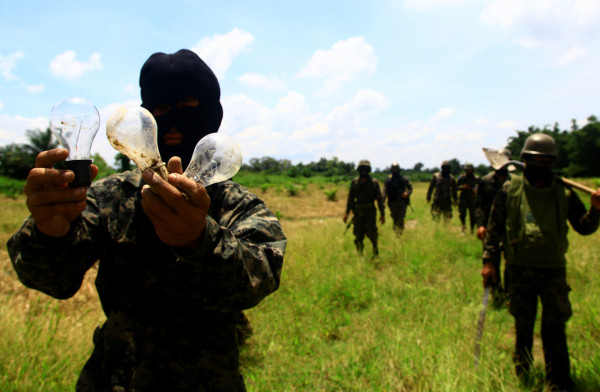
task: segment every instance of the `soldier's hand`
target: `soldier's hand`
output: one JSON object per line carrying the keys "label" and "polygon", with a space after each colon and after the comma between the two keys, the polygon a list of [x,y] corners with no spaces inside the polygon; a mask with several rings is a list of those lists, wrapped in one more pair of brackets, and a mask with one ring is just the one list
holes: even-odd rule
{"label": "soldier's hand", "polygon": [[483,278],[483,283],[484,287],[488,287],[487,286],[490,281],[496,283],[497,281],[495,268],[491,262],[486,262],[483,266],[481,270],[481,274]]}
{"label": "soldier's hand", "polygon": [[381,214],[380,219],[381,224],[385,224],[385,215],[383,214]]}
{"label": "soldier's hand", "polygon": [[183,247],[192,249],[197,248],[198,244],[204,233],[206,225],[206,218],[210,204],[210,199],[203,185],[181,175],[181,163],[179,158],[173,158],[169,161],[168,168],[171,172],[167,182],[152,170],[148,169],[142,174],[146,184],[142,189],[142,207],[154,226],[157,234],[162,241],[172,246]]}
{"label": "soldier's hand", "polygon": [[[75,179],[74,171],[53,169],[54,164],[65,160],[68,156],[68,149],[54,149],[41,152],[36,159],[35,168],[31,170],[28,176],[24,190],[26,197],[26,204],[37,227],[44,234],[53,237],[61,237],[68,233],[72,221],[77,218],[86,207],[87,187],[69,188],[68,184]],[[92,179],[99,173],[97,165],[91,165]]]}
{"label": "soldier's hand", "polygon": [[406,198],[404,199],[408,198],[408,192],[404,192],[402,195],[402,198]]}
{"label": "soldier's hand", "polygon": [[591,194],[591,204],[598,210],[600,210],[600,188]]}
{"label": "soldier's hand", "polygon": [[478,239],[483,241],[485,238],[486,232],[486,228],[487,227],[481,226],[477,228],[477,232],[476,235]]}
{"label": "soldier's hand", "polygon": [[348,215],[349,214],[345,214],[343,217],[343,222],[346,223],[347,223]]}

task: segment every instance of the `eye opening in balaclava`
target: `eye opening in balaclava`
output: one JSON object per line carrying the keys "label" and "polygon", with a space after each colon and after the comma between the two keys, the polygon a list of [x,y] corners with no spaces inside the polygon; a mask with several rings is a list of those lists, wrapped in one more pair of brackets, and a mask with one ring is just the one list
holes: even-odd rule
{"label": "eye opening in balaclava", "polygon": [[[166,163],[172,156],[180,156],[184,170],[188,165],[197,142],[207,134],[217,132],[222,121],[223,111],[220,102],[220,89],[218,81],[211,69],[193,51],[182,49],[173,54],[155,53],[149,57],[142,67],[139,82],[141,90],[142,106],[151,112],[157,104],[166,104],[172,107],[166,113],[155,116],[158,127],[157,143],[162,160]],[[164,137],[170,130],[175,128],[184,136],[181,144],[169,146],[165,144]],[[191,98],[199,100],[198,107],[178,107],[177,103]]]}

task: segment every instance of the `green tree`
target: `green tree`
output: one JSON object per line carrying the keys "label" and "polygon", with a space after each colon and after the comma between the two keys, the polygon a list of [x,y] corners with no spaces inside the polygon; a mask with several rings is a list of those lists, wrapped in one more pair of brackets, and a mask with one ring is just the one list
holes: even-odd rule
{"label": "green tree", "polygon": [[30,171],[35,165],[35,157],[21,145],[17,144],[10,144],[5,146],[0,147],[0,174],[7,177],[18,179],[26,179]]}
{"label": "green tree", "polygon": [[596,177],[600,176],[600,122],[592,121],[582,128],[571,132],[571,136],[568,140],[567,145],[567,149],[569,153],[569,163],[565,170],[566,175],[577,177]]}
{"label": "green tree", "polygon": [[97,153],[93,154],[92,154],[91,158],[93,162],[96,166],[98,166],[99,171],[97,177],[97,179],[106,177],[107,176],[116,172],[116,170],[108,165],[106,161]]}
{"label": "green tree", "polygon": [[25,150],[31,154],[35,157],[41,152],[57,148],[59,146],[59,142],[54,138],[49,127],[44,131],[38,130],[27,130],[26,135],[28,139],[28,143],[23,146]]}
{"label": "green tree", "polygon": [[114,162],[115,166],[119,172],[122,172],[131,170],[131,160],[127,156],[122,153],[119,152],[115,157],[115,158]]}

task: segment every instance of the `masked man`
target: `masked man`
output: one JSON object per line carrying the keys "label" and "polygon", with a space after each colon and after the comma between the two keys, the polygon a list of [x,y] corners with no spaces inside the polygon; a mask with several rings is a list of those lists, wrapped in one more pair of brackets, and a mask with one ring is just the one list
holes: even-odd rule
{"label": "masked man", "polygon": [[539,296],[542,306],[541,334],[546,368],[546,379],[555,390],[574,390],[574,384],[570,376],[570,364],[566,336],[566,323],[573,313],[568,295],[570,289],[566,280],[567,220],[576,232],[584,235],[593,233],[598,227],[600,219],[600,188],[591,195],[591,208],[587,210],[575,192],[554,175],[551,166],[557,157],[556,143],[551,136],[541,133],[528,136],[520,155],[525,164],[523,177],[513,175],[503,186],[498,193],[493,204],[486,234],[482,274],[485,286],[489,280],[495,280],[498,274],[495,265],[499,261],[503,242],[510,282],[509,289],[510,304],[508,309],[515,319],[516,337],[514,360],[517,375],[525,380],[533,362],[532,351],[534,326]]}
{"label": "masked man", "polygon": [[69,298],[77,292],[86,271],[99,259],[96,287],[107,319],[93,334],[94,349],[77,382],[77,391],[244,391],[245,387],[239,369],[239,356],[235,330],[241,311],[252,307],[279,287],[286,238],[278,222],[262,201],[234,182],[226,181],[206,187],[180,175],[189,162],[196,143],[206,134],[218,131],[222,118],[219,83],[210,68],[192,51],[181,50],[174,54],[154,53],[143,65],[140,76],[142,103],[157,119],[159,151],[170,173],[167,182],[151,170],[124,172],[93,183],[89,189],[67,187],[74,177],[73,172],[53,169],[54,164],[66,159],[67,151],[62,149],[46,151],[39,154],[25,186],[30,217],[7,244],[18,277],[25,285],[60,299]]}

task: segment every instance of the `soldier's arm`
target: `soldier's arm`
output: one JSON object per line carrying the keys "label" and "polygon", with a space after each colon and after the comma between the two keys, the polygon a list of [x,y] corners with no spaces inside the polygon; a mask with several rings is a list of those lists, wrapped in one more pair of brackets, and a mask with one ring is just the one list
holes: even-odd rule
{"label": "soldier's arm", "polygon": [[435,187],[436,182],[436,178],[435,175],[434,175],[431,180],[428,188],[427,195],[427,201],[429,202],[431,199],[432,194]]}
{"label": "soldier's arm", "polygon": [[94,192],[91,187],[88,191],[87,206],[83,214],[74,220],[68,233],[60,238],[47,236],[40,231],[31,217],[27,219],[19,230],[9,240],[7,244],[8,251],[15,270],[20,281],[26,286],[59,299],[65,299],[74,295],[80,287],[85,273],[95,262],[99,257],[102,246],[94,243],[95,233],[99,220],[99,215]]}
{"label": "soldier's arm", "polygon": [[600,221],[600,211],[592,205],[588,211],[585,206],[577,194],[572,190],[571,190],[568,202],[568,219],[571,225],[576,232],[583,235],[588,235],[594,233],[598,228]]}
{"label": "soldier's arm", "polygon": [[173,248],[177,259],[176,264],[172,267],[180,269],[181,283],[189,289],[190,298],[206,309],[223,310],[241,310],[253,307],[269,294],[278,289],[280,282],[280,277],[287,240],[277,219],[260,199],[246,191],[241,191],[242,187],[235,185],[226,190],[221,200],[212,199],[217,216],[208,216],[204,235],[197,249]]}
{"label": "soldier's arm", "polygon": [[510,184],[508,181],[503,188],[499,190],[492,205],[490,216],[487,226],[484,244],[483,263],[490,262],[496,262],[500,261],[502,249],[502,244],[506,231],[506,203],[508,192],[510,188]]}

